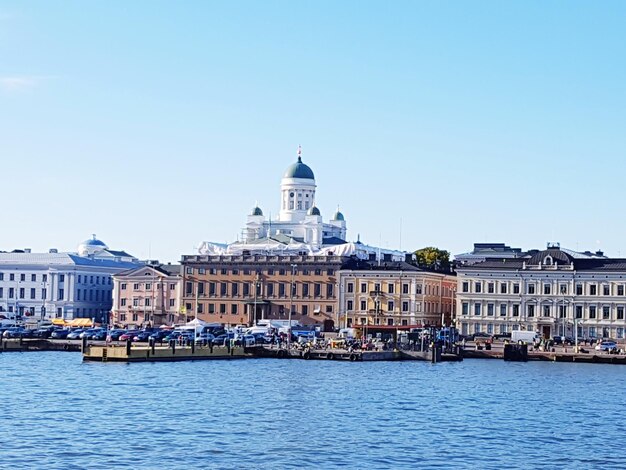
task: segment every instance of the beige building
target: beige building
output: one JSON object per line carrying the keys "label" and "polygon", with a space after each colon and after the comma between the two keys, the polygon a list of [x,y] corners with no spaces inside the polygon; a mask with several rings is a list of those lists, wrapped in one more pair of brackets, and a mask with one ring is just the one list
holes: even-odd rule
{"label": "beige building", "polygon": [[112,324],[122,327],[155,327],[177,323],[185,320],[181,312],[181,306],[180,301],[182,281],[180,274],[181,265],[159,264],[157,265],[148,265],[122,272],[113,276],[113,295]]}
{"label": "beige building", "polygon": [[288,320],[290,308],[293,319],[302,323],[322,325],[327,330],[333,328],[337,315],[338,302],[337,283],[337,273],[346,259],[339,256],[275,255],[244,254],[240,255],[183,255],[183,289],[182,307],[190,319],[195,317],[208,322],[227,325],[252,324],[261,319]]}
{"label": "beige building", "polygon": [[339,272],[340,327],[347,327],[362,325],[403,326],[438,326],[443,323],[449,325],[454,315],[456,276],[452,274],[424,270],[406,262],[384,261],[353,261]]}

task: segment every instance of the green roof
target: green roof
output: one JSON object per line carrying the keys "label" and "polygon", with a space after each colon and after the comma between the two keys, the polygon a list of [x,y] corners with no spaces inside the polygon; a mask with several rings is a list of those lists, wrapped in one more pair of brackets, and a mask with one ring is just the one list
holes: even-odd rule
{"label": "green roof", "polygon": [[310,167],[302,162],[300,157],[298,157],[298,161],[288,167],[284,175],[285,178],[295,178],[310,179],[314,179],[314,174]]}

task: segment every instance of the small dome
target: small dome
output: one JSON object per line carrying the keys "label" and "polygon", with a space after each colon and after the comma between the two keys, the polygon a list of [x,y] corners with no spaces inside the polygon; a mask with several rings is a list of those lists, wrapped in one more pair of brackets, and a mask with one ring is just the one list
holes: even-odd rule
{"label": "small dome", "polygon": [[106,247],[106,244],[100,240],[96,239],[94,234],[92,239],[88,239],[82,242],[82,245],[98,247],[98,246],[102,247]]}
{"label": "small dome", "polygon": [[314,174],[310,167],[302,162],[300,157],[298,157],[298,161],[295,163],[289,166],[284,174],[283,178],[290,178],[315,179]]}
{"label": "small dome", "polygon": [[255,207],[254,207],[250,215],[253,216],[263,216],[263,213],[261,209],[257,206]]}
{"label": "small dome", "polygon": [[320,210],[315,206],[312,206],[309,210],[307,214],[311,216],[321,216]]}
{"label": "small dome", "polygon": [[332,220],[340,221],[344,221],[345,219],[343,214],[338,210],[337,210],[334,215]]}

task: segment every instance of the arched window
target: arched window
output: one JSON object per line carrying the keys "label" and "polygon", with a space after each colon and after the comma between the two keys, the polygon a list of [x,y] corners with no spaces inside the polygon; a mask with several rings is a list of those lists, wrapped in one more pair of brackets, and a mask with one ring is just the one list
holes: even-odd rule
{"label": "arched window", "polygon": [[549,266],[553,265],[553,258],[549,255],[544,258],[543,264]]}

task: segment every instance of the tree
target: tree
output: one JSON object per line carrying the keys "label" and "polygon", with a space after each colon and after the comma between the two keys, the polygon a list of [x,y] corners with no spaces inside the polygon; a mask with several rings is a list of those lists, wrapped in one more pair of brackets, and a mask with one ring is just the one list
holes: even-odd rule
{"label": "tree", "polygon": [[450,253],[445,250],[441,250],[435,247],[425,247],[414,252],[414,253],[418,266],[438,270],[449,270],[450,264]]}

